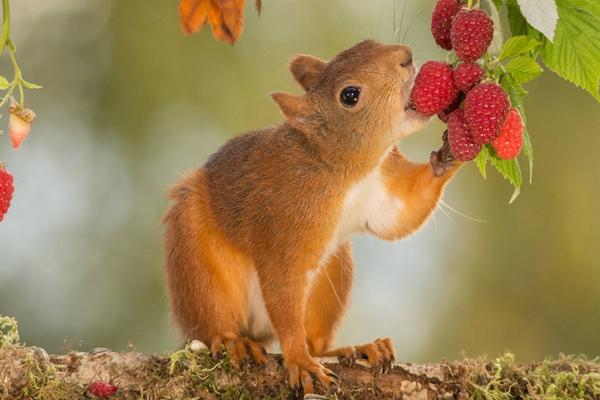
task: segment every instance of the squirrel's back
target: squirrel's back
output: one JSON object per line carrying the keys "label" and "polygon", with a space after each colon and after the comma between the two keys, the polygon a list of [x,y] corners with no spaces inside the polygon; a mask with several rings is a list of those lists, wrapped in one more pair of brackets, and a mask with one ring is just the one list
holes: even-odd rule
{"label": "squirrel's back", "polygon": [[292,223],[295,219],[304,217],[315,198],[309,193],[317,191],[325,195],[331,192],[339,192],[335,187],[335,173],[327,174],[330,167],[324,155],[300,132],[286,125],[282,125],[248,133],[232,139],[210,158],[203,168],[212,211],[219,216],[219,225],[231,240],[245,247],[251,246],[252,237],[258,237],[260,232],[265,233],[283,223]]}

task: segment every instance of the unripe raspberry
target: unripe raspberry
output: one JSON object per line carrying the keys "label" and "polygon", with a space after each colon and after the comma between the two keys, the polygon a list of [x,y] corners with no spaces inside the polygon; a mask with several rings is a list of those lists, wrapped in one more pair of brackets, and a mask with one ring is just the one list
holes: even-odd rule
{"label": "unripe raspberry", "polygon": [[493,142],[493,146],[498,156],[502,159],[508,160],[517,157],[521,150],[523,143],[523,124],[519,111],[513,108],[508,113],[502,127],[501,133]]}
{"label": "unripe raspberry", "polygon": [[428,61],[420,69],[415,80],[411,95],[411,101],[415,110],[424,115],[431,116],[436,114],[442,111],[454,101],[458,93],[452,80],[452,69],[449,64],[433,61]]}
{"label": "unripe raspberry", "polygon": [[465,104],[465,117],[473,135],[474,141],[480,144],[486,144],[492,142],[500,133],[501,128],[509,109],[510,105],[506,92],[499,86],[493,83],[482,83],[477,86],[467,93]]}
{"label": "unripe raspberry", "polygon": [[448,121],[448,139],[453,154],[456,159],[462,161],[469,161],[475,159],[481,150],[482,146],[474,141],[470,130],[464,116],[464,112],[462,109],[458,109],[450,114]]}
{"label": "unripe raspberry", "polygon": [[437,44],[442,48],[448,50],[452,50],[452,45],[450,35],[452,24],[452,20],[459,10],[460,5],[458,0],[438,0],[435,5],[432,13],[431,22],[431,32]]}
{"label": "unripe raspberry", "polygon": [[493,22],[484,11],[477,9],[462,9],[456,15],[452,23],[451,36],[451,43],[459,59],[465,62],[472,62],[480,58],[484,55],[492,41],[493,37]]}
{"label": "unripe raspberry", "polygon": [[22,106],[13,99],[11,99],[11,103],[8,109],[10,114],[8,130],[12,143],[14,149],[18,149],[22,142],[28,135],[31,129],[31,124],[36,120],[36,114],[31,110]]}

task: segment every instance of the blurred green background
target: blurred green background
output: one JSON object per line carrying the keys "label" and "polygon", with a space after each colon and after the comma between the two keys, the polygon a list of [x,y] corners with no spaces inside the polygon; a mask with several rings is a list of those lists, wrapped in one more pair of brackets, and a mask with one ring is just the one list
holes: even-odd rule
{"label": "blurred green background", "polygon": [[[98,346],[125,349],[131,344],[143,351],[168,351],[180,345],[176,331],[171,327],[163,276],[161,215],[167,207],[166,190],[183,171],[201,166],[222,143],[240,132],[276,123],[281,117],[266,93],[275,90],[298,91],[285,67],[290,55],[301,52],[326,58],[368,36],[388,43],[394,40],[393,1],[329,0],[266,1],[260,18],[250,5],[246,10],[245,32],[234,47],[215,41],[207,30],[188,38],[179,33],[176,1],[108,0],[13,1],[13,35],[26,79],[45,85],[43,90],[28,94],[27,102],[40,116],[22,150],[13,153],[6,135],[0,137],[0,157],[15,175],[16,191],[11,211],[0,225],[0,314],[17,317],[24,340],[56,352],[66,348],[87,349]],[[447,190],[444,202],[458,212],[442,206],[425,228],[403,242],[387,243],[369,236],[355,239],[357,272],[352,304],[338,335],[339,344],[364,342],[386,335],[394,339],[401,361],[422,361],[485,354],[492,356],[511,348],[522,362],[564,352],[600,355],[600,264],[598,251],[600,182],[600,106],[588,95],[547,72],[531,84],[525,104],[536,155],[533,185],[526,185],[515,204],[507,205],[512,188],[494,173],[484,182],[472,164],[463,169]],[[432,1],[396,0],[398,37],[413,47],[417,62],[444,57],[435,47],[428,28]],[[439,145],[442,124],[434,120],[423,131],[400,144],[412,158],[423,160]],[[6,58],[1,71],[10,71]]]}

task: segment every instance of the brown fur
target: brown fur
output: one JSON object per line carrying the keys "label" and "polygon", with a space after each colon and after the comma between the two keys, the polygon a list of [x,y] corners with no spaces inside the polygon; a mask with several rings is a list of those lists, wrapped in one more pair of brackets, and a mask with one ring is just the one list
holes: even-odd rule
{"label": "brown fur", "polygon": [[[341,53],[328,63],[309,56],[297,56],[289,67],[306,93],[302,96],[278,93],[272,95],[286,119],[281,125],[233,138],[213,155],[203,168],[183,178],[171,191],[170,196],[175,202],[165,217],[166,272],[174,319],[185,339],[198,339],[210,344],[216,353],[223,342],[238,360],[245,358],[248,349],[255,350],[255,343],[267,343],[271,337],[251,337],[247,293],[248,275],[256,270],[268,313],[281,346],[292,385],[302,384],[307,392],[312,390],[311,374],[325,384],[334,382],[330,372],[314,360],[311,355],[333,354],[348,355],[348,347],[333,353],[329,348],[347,302],[352,282],[352,262],[349,242],[341,243],[320,269],[323,255],[335,232],[346,194],[352,186],[380,164],[387,190],[406,204],[393,230],[372,233],[389,240],[401,238],[419,228],[435,208],[443,187],[457,167],[440,177],[435,177],[429,164],[415,164],[405,159],[396,148],[387,153],[398,137],[394,133],[396,117],[404,113],[415,69],[408,65],[411,54],[407,47],[383,45],[372,41],[365,41]],[[353,109],[344,108],[338,101],[340,90],[347,85],[361,86],[361,99]],[[388,358],[394,356],[390,343],[380,341],[364,349],[363,353],[374,352]],[[309,274],[315,274],[314,283],[309,285]]]}

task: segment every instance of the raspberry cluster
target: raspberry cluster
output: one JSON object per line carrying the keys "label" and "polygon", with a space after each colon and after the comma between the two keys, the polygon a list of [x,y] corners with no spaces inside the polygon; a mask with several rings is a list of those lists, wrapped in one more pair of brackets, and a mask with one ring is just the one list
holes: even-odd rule
{"label": "raspberry cluster", "polygon": [[519,155],[523,142],[523,124],[519,112],[511,106],[507,93],[495,82],[487,79],[482,60],[492,42],[494,30],[493,22],[484,10],[477,8],[467,8],[462,0],[437,0],[433,10],[431,21],[431,31],[437,44],[447,50],[454,50],[457,60],[454,64],[429,61],[422,66],[417,75],[411,95],[412,107],[418,112],[427,116],[437,115],[440,119],[448,124],[448,137],[452,151],[456,159],[463,161],[474,160],[485,145],[490,144],[501,159],[513,159]]}
{"label": "raspberry cluster", "polygon": [[4,165],[0,164],[0,221],[2,221],[10,206],[14,190],[14,186],[13,177],[10,172],[5,169]]}

